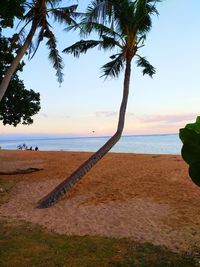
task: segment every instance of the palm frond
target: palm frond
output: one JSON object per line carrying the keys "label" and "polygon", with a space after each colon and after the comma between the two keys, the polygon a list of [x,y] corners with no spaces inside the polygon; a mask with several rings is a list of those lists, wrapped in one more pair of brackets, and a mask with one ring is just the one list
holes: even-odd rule
{"label": "palm frond", "polygon": [[31,59],[33,58],[38,49],[40,44],[45,36],[45,29],[43,28],[41,28],[37,38],[36,45],[35,43],[35,48],[32,54]]}
{"label": "palm frond", "polygon": [[137,39],[137,43],[136,41],[137,46],[141,44],[143,45],[146,39],[146,34],[139,35],[138,33]]}
{"label": "palm frond", "polygon": [[152,21],[151,16],[153,15],[157,15],[159,14],[155,6],[157,5],[155,4],[161,1],[159,0],[153,0],[155,1],[149,0],[137,0],[135,6],[135,29],[139,31],[142,35],[142,33],[145,34],[149,32],[152,26]]}
{"label": "palm frond", "polygon": [[23,8],[25,9],[29,8],[27,9],[30,9],[34,6],[32,5],[34,4],[26,2],[22,4]]}
{"label": "palm frond", "polygon": [[113,78],[118,77],[120,73],[123,69],[124,68],[124,64],[125,60],[123,54],[121,53],[119,54],[113,55],[109,58],[113,59],[113,60],[102,66],[102,70],[103,74],[101,77],[104,77],[105,75],[105,78],[109,77],[109,76]]}
{"label": "palm frond", "polygon": [[77,7],[77,5],[74,5],[72,6],[61,8],[50,9],[48,12],[49,14],[50,12],[56,22],[61,23],[65,23],[69,25],[74,24],[76,24],[76,21],[72,18],[76,18],[80,16],[80,13],[76,13],[75,11]]}
{"label": "palm frond", "polygon": [[113,24],[115,27],[117,32],[118,31],[125,33],[127,32],[127,28],[131,28],[132,24],[134,24],[134,11],[135,7],[131,1],[123,0],[114,0],[113,7]]}
{"label": "palm frond", "polygon": [[76,56],[77,58],[81,55],[80,54],[84,53],[85,54],[88,50],[100,45],[101,45],[102,41],[100,40],[82,40],[78,42],[77,42],[71,46],[68,47],[63,50],[63,52],[69,54],[73,54],[75,58]]}
{"label": "palm frond", "polygon": [[[20,35],[20,32],[25,30],[26,26],[32,21],[32,19],[28,19],[30,20],[27,20],[25,24],[20,30],[18,34]],[[20,21],[17,26],[16,29],[18,28],[21,22],[22,21]]]}
{"label": "palm frond", "polygon": [[26,33],[24,27],[23,30],[22,28],[18,34],[18,42],[21,47],[25,41],[26,37]]}
{"label": "palm frond", "polygon": [[103,24],[96,22],[87,22],[84,18],[80,24],[81,29],[82,27],[82,35],[87,36],[92,32],[96,32],[101,38],[102,35],[106,35],[106,36],[115,38],[120,39],[122,38],[120,34],[113,29]]}
{"label": "palm frond", "polygon": [[86,17],[88,22],[95,22],[104,23],[105,21],[110,22],[112,21],[113,13],[113,3],[115,0],[95,0],[91,2],[86,11]]}
{"label": "palm frond", "polygon": [[24,21],[28,21],[33,19],[35,14],[35,12],[34,14],[35,9],[33,6],[30,10],[29,9],[25,15],[24,13],[23,19]]}
{"label": "palm frond", "polygon": [[[89,24],[92,23],[96,22],[100,24],[106,24],[111,30],[115,30],[116,33],[120,27],[120,23],[124,20],[130,19],[130,17],[128,13],[128,9],[125,8],[130,5],[130,1],[128,0],[95,0],[89,6],[86,12],[85,19],[84,17],[85,22]],[[126,24],[128,23],[123,23]]]}
{"label": "palm frond", "polygon": [[47,3],[54,7],[62,1],[60,0],[46,0]]}
{"label": "palm frond", "polygon": [[150,3],[154,5],[154,6],[158,3],[162,2],[164,0],[147,0],[147,4],[151,4]]}
{"label": "palm frond", "polygon": [[136,63],[138,67],[142,67],[143,69],[143,75],[147,74],[148,75],[151,77],[156,73],[156,69],[147,61],[145,57],[140,57],[142,56],[137,55],[138,57],[138,61],[137,59]]}
{"label": "palm frond", "polygon": [[102,48],[106,50],[107,49],[112,49],[117,46],[118,47],[122,49],[123,48],[118,41],[115,40],[117,39],[110,37],[108,37],[104,35],[102,37],[102,43],[100,44],[100,48]]}
{"label": "palm frond", "polygon": [[64,27],[64,31],[68,32],[71,31],[75,31],[79,29],[81,33],[82,30],[81,27],[79,23],[75,23],[75,24],[68,26],[65,28]]}
{"label": "palm frond", "polygon": [[63,62],[61,57],[57,49],[57,42],[54,35],[50,29],[48,28],[46,28],[45,35],[48,39],[47,43],[46,44],[50,51],[49,54],[49,59],[52,61],[54,69],[56,70],[56,75],[58,79],[58,82],[61,84],[63,80],[63,75],[62,71],[64,66],[63,67]]}
{"label": "palm frond", "polygon": [[32,57],[31,54],[34,53],[35,49],[36,51],[36,48],[33,41],[32,41],[29,46],[28,51],[28,58],[29,60],[33,58]]}

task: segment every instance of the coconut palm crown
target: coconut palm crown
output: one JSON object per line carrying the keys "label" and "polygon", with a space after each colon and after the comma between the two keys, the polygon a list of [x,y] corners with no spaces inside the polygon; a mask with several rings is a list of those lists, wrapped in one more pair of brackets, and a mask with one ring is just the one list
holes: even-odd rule
{"label": "coconut palm crown", "polygon": [[63,72],[62,74],[63,64],[62,59],[57,49],[57,41],[54,34],[52,30],[52,23],[49,22],[52,18],[55,22],[67,24],[67,25],[76,24],[74,18],[79,15],[75,11],[78,5],[73,5],[66,7],[59,7],[59,4],[63,1],[59,0],[32,0],[28,1],[24,4],[27,11],[24,16],[24,20],[25,24],[18,35],[18,37],[22,37],[23,40],[23,34],[24,30],[28,25],[29,23],[36,24],[38,33],[36,37],[36,41],[35,44],[30,44],[29,49],[29,54],[32,58],[35,54],[40,44],[45,37],[47,40],[46,45],[49,50],[49,59],[51,60],[56,71],[56,74],[58,78],[58,82],[61,83],[63,78]]}
{"label": "coconut palm crown", "polygon": [[[120,109],[117,129],[113,136],[96,152],[69,176],[53,190],[39,201],[37,205],[38,208],[46,208],[56,203],[62,195],[69,191],[71,187],[75,185],[99,160],[107,154],[114,145],[118,142],[121,137],[124,127],[126,110],[128,98],[131,72],[131,62],[134,57],[137,57],[137,65],[143,67],[143,74],[147,74],[151,76],[155,73],[155,69],[145,58],[140,56],[137,52],[143,45],[147,34],[151,28],[152,25],[151,16],[158,13],[154,5],[160,0],[153,1],[151,0],[137,0],[133,1],[127,0],[94,0],[89,6],[86,13],[79,26],[81,26],[81,34],[87,35],[93,32],[96,32],[99,38],[96,40],[82,40],[65,49],[64,52],[72,54],[76,57],[79,57],[81,53],[86,53],[90,48],[98,47],[103,50],[118,48],[118,51],[111,55],[111,61],[106,64],[102,67],[103,72],[103,76],[117,77],[123,68],[125,68],[123,88],[123,94]],[[68,28],[70,29],[77,28],[77,25]]]}
{"label": "coconut palm crown", "polygon": [[[23,23],[24,24],[19,33],[14,35],[13,40],[13,44],[18,43],[20,44],[20,48],[13,61],[5,74],[5,76],[0,79],[0,101],[5,93],[11,78],[17,67],[24,55],[28,52],[30,59],[34,56],[41,42],[45,39],[47,40],[46,45],[49,51],[49,58],[53,64],[53,66],[56,71],[56,75],[60,84],[63,80],[63,72],[62,74],[63,66],[62,58],[60,55],[57,48],[57,41],[53,32],[51,22],[53,20],[59,23],[63,23],[66,25],[71,25],[76,24],[75,20],[80,14],[76,12],[77,5],[73,5],[66,7],[60,7],[59,4],[61,4],[62,0],[30,0],[26,1],[22,4],[25,11],[24,15],[19,24]],[[24,31],[28,28],[28,34]]]}
{"label": "coconut palm crown", "polygon": [[[134,1],[126,0],[97,0],[92,2],[87,9],[87,11],[80,25],[82,29],[81,34],[86,36],[95,31],[99,35],[99,40],[82,40],[63,50],[64,53],[70,53],[77,57],[79,57],[81,53],[86,53],[90,48],[98,47],[99,49],[108,50],[118,49],[119,50],[110,57],[111,61],[106,64],[102,67],[103,76],[108,77],[106,76],[116,77],[120,74],[124,67],[126,62],[131,62],[134,56],[135,57],[137,66],[142,67],[143,69],[143,74],[147,74],[152,77],[155,72],[155,68],[147,61],[145,57],[140,56],[138,53],[139,48],[143,47],[145,42],[147,33],[149,32],[152,26],[152,21],[151,17],[155,14],[158,15],[158,12],[155,6],[161,0],[138,0]],[[75,25],[69,28],[75,28],[78,26]]]}

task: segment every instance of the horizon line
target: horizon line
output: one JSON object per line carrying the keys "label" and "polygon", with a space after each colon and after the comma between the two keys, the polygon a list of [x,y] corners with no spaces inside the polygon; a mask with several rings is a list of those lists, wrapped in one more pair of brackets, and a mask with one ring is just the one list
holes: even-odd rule
{"label": "horizon line", "polygon": [[[31,137],[27,139],[26,135],[28,138],[28,134],[16,134],[18,135],[18,136],[20,139],[9,139],[0,140],[1,141],[21,141],[26,140],[26,141],[33,140],[48,140],[65,139],[76,139],[93,138],[108,138],[112,137],[112,135],[96,136],[80,136],[58,137],[48,137],[42,136],[37,138],[33,138],[37,136],[34,136],[32,139]],[[122,137],[127,137],[148,136],[160,136],[173,135],[177,135],[178,133],[160,133],[155,134],[128,134],[120,136]],[[40,134],[34,133],[36,134],[29,134],[32,135],[46,135],[44,134]],[[48,135],[59,135],[59,134],[45,134]],[[24,137],[19,135],[24,135],[24,136],[26,139],[21,139],[22,138]],[[0,134],[0,135],[0,139],[2,135],[6,136],[4,135],[6,134]],[[12,135],[17,135],[15,134],[9,134]],[[60,135],[64,135],[65,134],[61,134]]]}

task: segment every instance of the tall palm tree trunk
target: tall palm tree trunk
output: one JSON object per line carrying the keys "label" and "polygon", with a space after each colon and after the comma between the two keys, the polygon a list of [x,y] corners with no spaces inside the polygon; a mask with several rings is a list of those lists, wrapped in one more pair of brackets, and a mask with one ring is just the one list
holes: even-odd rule
{"label": "tall palm tree trunk", "polygon": [[1,101],[8,87],[9,83],[21,60],[26,52],[32,41],[32,39],[36,31],[38,23],[37,21],[34,21],[32,24],[31,28],[23,45],[19,50],[16,56],[12,62],[10,66],[6,72],[4,76],[0,85],[0,101]]}
{"label": "tall palm tree trunk", "polygon": [[130,60],[127,60],[126,65],[124,81],[123,96],[120,109],[119,116],[118,125],[116,133],[95,153],[87,160],[76,170],[68,177],[62,182],[52,191],[38,202],[37,207],[38,208],[46,208],[55,204],[61,197],[63,195],[70,190],[70,188],[74,185],[93,167],[103,156],[107,154],[110,149],[117,143],[120,138],[121,137],[124,126],[126,109],[127,105],[129,91],[129,87],[131,70],[131,64]]}

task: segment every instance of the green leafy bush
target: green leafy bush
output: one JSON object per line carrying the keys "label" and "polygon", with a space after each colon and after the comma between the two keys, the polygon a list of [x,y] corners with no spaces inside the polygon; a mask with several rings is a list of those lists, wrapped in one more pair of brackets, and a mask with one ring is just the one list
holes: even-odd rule
{"label": "green leafy bush", "polygon": [[189,166],[189,174],[192,180],[196,185],[200,186],[200,116],[198,116],[195,123],[187,124],[184,128],[180,129],[180,133],[179,136],[183,143],[183,145],[181,153],[184,160]]}

